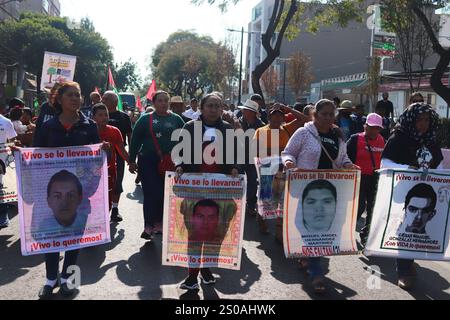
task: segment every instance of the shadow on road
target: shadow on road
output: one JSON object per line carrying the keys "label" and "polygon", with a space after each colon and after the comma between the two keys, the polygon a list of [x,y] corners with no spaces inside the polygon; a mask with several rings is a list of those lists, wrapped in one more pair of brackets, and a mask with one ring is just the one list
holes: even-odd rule
{"label": "shadow on road", "polygon": [[80,252],[80,256],[78,260],[78,265],[80,266],[82,274],[82,285],[88,285],[97,283],[104,277],[108,270],[118,265],[117,261],[103,266],[102,265],[106,259],[106,252],[114,250],[125,238],[125,232],[123,229],[117,230],[119,225],[115,224],[111,224],[111,243],[101,246],[92,247],[83,249]]}
{"label": "shadow on road", "polygon": [[[20,239],[13,242],[14,235],[10,234],[12,229],[11,228],[7,228],[0,231],[0,275],[1,273],[0,282],[0,286],[8,284],[27,274],[31,268],[38,266],[44,262],[43,256],[32,256],[24,257],[21,253]],[[17,216],[18,212],[16,207],[11,207],[9,211],[9,217],[12,219]]]}
{"label": "shadow on road", "polygon": [[[157,239],[152,242],[148,242],[140,248],[140,251],[134,254],[126,260],[118,261],[116,270],[118,279],[127,286],[132,287],[141,287],[141,290],[138,294],[140,300],[158,300],[162,298],[162,293],[161,286],[173,285],[179,283],[186,277],[187,269],[162,266],[161,263],[162,249],[160,239]],[[166,275],[173,275],[173,277],[169,277]]]}
{"label": "shadow on road", "polygon": [[[245,240],[250,241],[254,241],[262,243],[258,247],[271,261],[271,275],[279,281],[285,284],[297,284],[302,285],[304,292],[308,294],[312,299],[341,300],[350,298],[357,295],[357,292],[345,286],[330,279],[326,279],[326,284],[329,289],[327,295],[319,296],[314,293],[308,274],[303,272],[299,268],[298,263],[296,259],[286,259],[284,251],[283,245],[275,240],[275,221],[266,221],[269,228],[270,234],[266,235],[261,234],[257,223],[255,217],[247,217],[245,235]],[[321,262],[325,275],[329,273],[329,258],[323,258]]]}
{"label": "shadow on road", "polygon": [[126,197],[131,200],[136,201],[140,204],[143,204],[143,191],[141,186],[139,185],[140,186],[136,186],[134,191],[130,193],[127,193]]}
{"label": "shadow on road", "polygon": [[[420,266],[416,264],[418,277],[415,288],[408,293],[416,300],[450,300],[450,295],[446,291],[450,286],[449,282],[437,272]],[[360,260],[368,266],[379,266],[381,273],[381,278],[396,285],[398,279],[395,264],[395,259],[390,258],[372,257],[361,257]]]}
{"label": "shadow on road", "polygon": [[[241,264],[241,271],[236,271],[224,269],[216,269],[212,272],[220,276],[215,287],[216,290],[224,294],[230,295],[237,294],[244,294],[250,291],[250,288],[260,279],[262,274],[257,265],[252,262],[248,257],[245,249],[243,249]],[[213,296],[207,296],[205,291],[205,300],[215,300]]]}

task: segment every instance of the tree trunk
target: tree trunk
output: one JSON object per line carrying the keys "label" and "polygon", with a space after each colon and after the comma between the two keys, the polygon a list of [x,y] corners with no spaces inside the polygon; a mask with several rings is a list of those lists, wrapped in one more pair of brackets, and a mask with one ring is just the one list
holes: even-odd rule
{"label": "tree trunk", "polygon": [[450,63],[450,52],[448,49],[445,54],[440,55],[440,60],[431,78],[431,85],[434,91],[445,100],[448,105],[450,105],[450,88],[446,87],[442,82],[446,70]]}
{"label": "tree trunk", "polygon": [[[287,28],[298,8],[298,1],[292,0],[287,14],[285,20],[281,20],[284,9],[285,0],[276,0],[270,21],[266,32],[262,36],[262,44],[268,56],[258,65],[252,73],[252,84],[254,92],[260,95],[263,99],[265,101],[261,87],[260,80],[265,71],[270,67],[275,60],[280,54],[281,45]],[[280,23],[283,23],[278,34],[274,49],[271,43],[272,38],[276,31]]]}
{"label": "tree trunk", "polygon": [[433,45],[434,51],[439,55],[440,59],[431,78],[431,85],[434,91],[445,100],[448,105],[450,105],[450,88],[446,87],[442,82],[442,79],[444,75],[446,70],[450,63],[450,49],[444,49],[439,42],[438,38],[435,33],[433,29],[430,21],[425,14],[418,5],[417,3],[413,2],[411,6],[412,10],[418,17],[424,26],[427,33]]}
{"label": "tree trunk", "polygon": [[23,98],[23,85],[25,73],[24,64],[22,59],[21,59],[18,64],[17,80],[16,87],[16,97],[21,98]]}

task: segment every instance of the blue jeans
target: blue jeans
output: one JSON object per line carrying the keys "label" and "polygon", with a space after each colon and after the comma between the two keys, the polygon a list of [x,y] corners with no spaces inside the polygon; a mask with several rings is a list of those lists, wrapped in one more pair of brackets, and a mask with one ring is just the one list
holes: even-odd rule
{"label": "blue jeans", "polygon": [[315,258],[309,258],[309,273],[312,279],[316,278],[317,277],[323,277],[324,275],[324,273],[321,266],[321,258],[319,257]]}
{"label": "blue jeans", "polygon": [[399,277],[404,277],[413,276],[412,272],[411,274],[413,263],[414,265],[414,260],[401,259],[397,259],[396,261],[397,267],[397,273]]}
{"label": "blue jeans", "polygon": [[0,204],[0,226],[6,226],[9,224],[8,211],[8,205],[6,204]]}

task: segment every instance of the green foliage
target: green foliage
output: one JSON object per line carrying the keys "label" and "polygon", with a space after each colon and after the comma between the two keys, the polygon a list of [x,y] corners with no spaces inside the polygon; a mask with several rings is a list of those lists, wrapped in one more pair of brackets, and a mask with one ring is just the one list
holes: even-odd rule
{"label": "green foliage", "polygon": [[158,45],[153,54],[152,59],[152,71],[160,87],[167,90],[172,94],[182,96],[186,93],[190,97],[197,97],[209,91],[226,91],[230,79],[234,79],[237,75],[234,54],[229,48],[220,43],[215,43],[210,37],[200,36],[194,33],[187,31],[179,31],[169,36],[166,41]]}
{"label": "green foliage", "polygon": [[116,64],[113,70],[113,74],[116,85],[119,91],[132,91],[139,88],[141,81],[141,77],[136,73],[138,68],[136,63],[130,60],[120,65]]}
{"label": "green foliage", "polygon": [[108,43],[95,29],[91,21],[86,18],[81,21],[79,29],[72,30],[68,27],[67,18],[54,17],[33,13],[23,13],[18,20],[7,20],[0,24],[0,42],[17,53],[17,60],[28,71],[37,75],[39,80],[42,76],[42,67],[44,52],[48,51],[77,56],[77,65],[74,80],[80,83],[82,90],[85,95],[92,91],[95,86],[100,86],[106,82],[107,72],[107,65],[112,63],[113,59],[111,48]]}

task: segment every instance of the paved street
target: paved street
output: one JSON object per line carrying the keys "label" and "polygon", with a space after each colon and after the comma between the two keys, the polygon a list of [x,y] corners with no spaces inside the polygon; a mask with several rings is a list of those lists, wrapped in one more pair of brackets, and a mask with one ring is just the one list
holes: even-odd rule
{"label": "paved street", "polygon": [[[198,295],[186,295],[185,291],[177,289],[187,274],[185,269],[161,266],[161,254],[162,246],[160,237],[150,244],[140,239],[143,224],[141,188],[135,188],[133,176],[127,174],[124,184],[125,193],[119,208],[126,221],[112,227],[113,242],[107,246],[83,249],[79,261],[82,272],[82,286],[76,299],[91,300],[117,299],[121,300],[202,299],[274,300],[283,299],[292,300],[319,299],[312,291],[306,275],[297,269],[295,261],[285,259],[282,246],[274,240],[274,225],[270,225],[272,234],[265,236],[259,234],[255,218],[247,216],[243,257],[241,272],[215,269],[214,273],[219,279],[215,287],[202,286]],[[420,262],[418,270],[420,278],[417,288],[411,293],[404,292],[395,285],[394,261],[386,259],[368,259],[363,256],[347,256],[328,259],[324,259],[324,266],[327,270],[328,283],[332,289],[323,299],[386,299],[390,300],[403,299],[450,299],[450,264],[438,262]],[[37,299],[37,294],[45,279],[45,267],[42,256],[21,257],[17,213],[13,213],[12,224],[10,228],[0,231],[0,300],[21,299]],[[381,273],[380,288],[371,290],[366,286],[370,274],[364,269],[372,265],[379,266]],[[55,299],[61,298],[55,294]]]}

